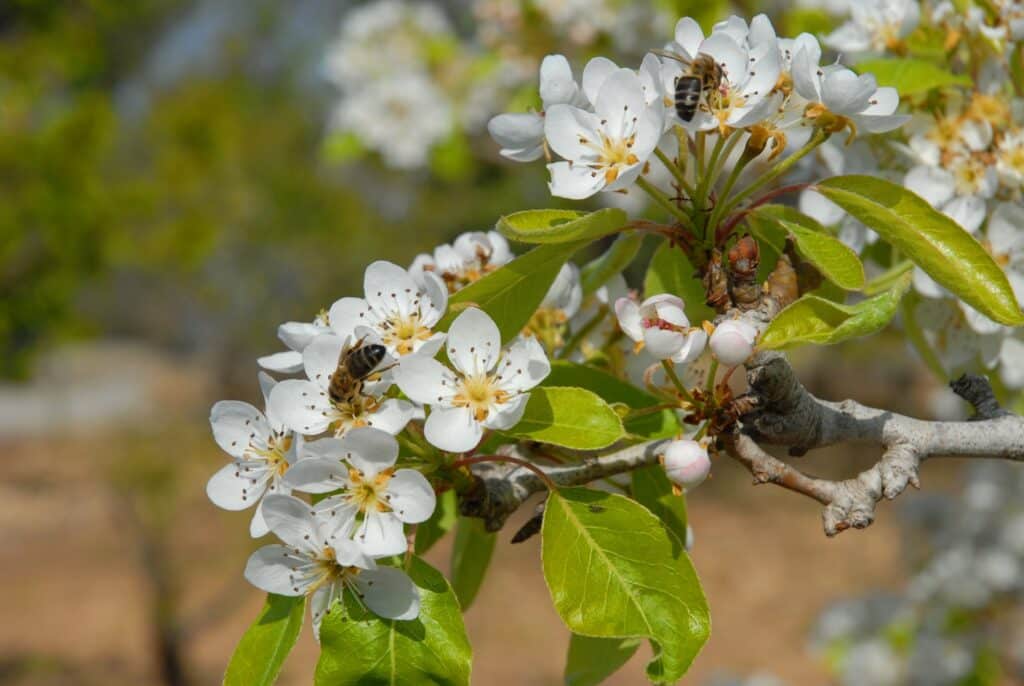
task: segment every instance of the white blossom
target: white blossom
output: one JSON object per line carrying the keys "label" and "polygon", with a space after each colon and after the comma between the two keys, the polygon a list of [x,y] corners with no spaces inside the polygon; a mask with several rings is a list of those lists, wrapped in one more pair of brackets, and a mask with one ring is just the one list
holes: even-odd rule
{"label": "white blossom", "polygon": [[354,134],[365,147],[380,153],[385,163],[399,169],[416,169],[428,164],[430,149],[452,132],[452,107],[445,93],[425,74],[413,71],[371,82],[347,95],[336,107],[330,122],[332,128]]}
{"label": "white blossom", "polygon": [[545,119],[545,136],[552,150],[566,160],[548,164],[551,175],[550,189],[553,195],[574,199],[583,199],[602,191],[612,191],[627,188],[634,183],[657,145],[661,136],[664,117],[664,107],[661,100],[645,103],[645,93],[636,72],[622,68],[606,78],[599,89],[594,113],[569,104],[555,105],[548,109]]}
{"label": "white blossom", "polygon": [[705,348],[708,338],[707,333],[700,327],[693,327],[686,316],[683,299],[670,294],[657,294],[649,297],[639,304],[627,297],[621,297],[615,303],[615,309],[621,329],[628,337],[637,343],[638,349],[642,347],[656,359],[673,361],[678,364],[686,364],[698,358]]}
{"label": "white blossom", "polygon": [[874,76],[870,74],[858,74],[838,64],[821,67],[818,63],[820,57],[811,46],[802,46],[794,56],[792,76],[797,93],[809,103],[804,111],[804,118],[830,132],[838,132],[848,128],[853,136],[858,130],[870,133],[881,133],[898,128],[909,120],[909,115],[894,114],[900,102],[896,88],[886,87],[879,88]]}
{"label": "white blossom", "polygon": [[358,328],[365,327],[374,333],[391,355],[400,358],[416,353],[432,357],[440,348],[444,339],[444,333],[436,332],[432,329],[445,313],[447,306],[448,290],[440,276],[428,271],[420,271],[417,279],[396,264],[377,260],[368,266],[364,275],[364,298],[344,297],[335,302],[330,309],[329,320],[332,328],[340,337],[355,336]]}
{"label": "white blossom", "polygon": [[314,634],[319,641],[319,630],[323,617],[334,610],[334,603],[341,600],[346,591],[355,595],[358,602],[382,618],[407,621],[418,617],[420,606],[419,592],[411,580],[401,569],[379,566],[354,542],[332,538],[306,503],[292,496],[275,494],[265,498],[264,513],[269,529],[284,543],[265,546],[255,551],[249,559],[245,571],[246,580],[265,592],[288,596],[309,596]]}
{"label": "white blossom", "polygon": [[408,397],[431,408],[424,427],[426,439],[442,450],[464,453],[479,444],[484,429],[511,429],[521,418],[532,388],[541,382],[550,372],[550,364],[540,344],[534,338],[517,338],[503,352],[498,327],[487,314],[477,308],[467,308],[451,325],[446,343],[448,358],[455,371],[430,358],[415,355],[396,369],[396,382]]}
{"label": "white blossom", "polygon": [[[782,95],[773,92],[781,72],[780,51],[774,30],[765,15],[758,15],[748,28],[745,21],[736,17],[716,25],[711,35],[706,38],[697,23],[687,16],[676,24],[674,44],[670,47],[691,61],[701,55],[711,56],[723,71],[723,79],[716,89],[707,93],[692,121],[682,123],[690,130],[741,128],[756,124],[773,114],[781,103]],[[684,73],[685,66],[673,60],[666,60],[666,67],[671,68],[671,84]]]}
{"label": "white blossom", "polygon": [[453,243],[440,245],[430,254],[425,253],[417,256],[409,269],[410,275],[418,281],[423,281],[423,272],[432,272],[440,277],[446,285],[449,293],[454,293],[512,260],[513,255],[505,238],[495,230],[488,232],[470,232],[459,235]]}
{"label": "white blossom", "polygon": [[881,53],[899,46],[901,41],[916,28],[920,20],[920,7],[919,0],[861,0],[850,4],[851,19],[823,39],[828,46],[843,53],[863,53],[870,52]]}
{"label": "white blossom", "polygon": [[305,444],[303,457],[287,475],[287,482],[294,490],[318,494],[340,492],[317,503],[313,509],[320,516],[327,518],[332,537],[355,540],[366,554],[374,557],[402,554],[407,546],[403,524],[416,524],[427,520],[434,511],[436,500],[433,488],[420,472],[412,469],[395,469],[399,448],[397,440],[386,432],[371,428],[356,428],[339,439],[327,438]]}
{"label": "white blossom", "polygon": [[664,452],[660,457],[660,461],[668,477],[676,486],[686,489],[691,489],[701,484],[709,475],[711,468],[711,463],[706,446],[689,438],[670,442],[666,447]]}
{"label": "white blossom", "polygon": [[747,360],[753,353],[753,347],[757,334],[756,329],[746,321],[738,320],[727,320],[716,326],[709,343],[712,352],[721,363],[731,367],[741,364]]}
{"label": "white blossom", "polygon": [[301,444],[301,436],[294,435],[271,409],[267,400],[276,382],[262,371],[259,376],[261,389],[268,407],[265,414],[248,403],[237,401],[219,401],[212,407],[210,420],[214,438],[218,445],[233,458],[232,462],[224,466],[211,477],[206,488],[207,495],[216,506],[229,510],[241,510],[257,506],[250,524],[250,535],[261,538],[268,531],[263,514],[264,494],[289,493],[289,489],[281,481],[297,458],[297,450]]}

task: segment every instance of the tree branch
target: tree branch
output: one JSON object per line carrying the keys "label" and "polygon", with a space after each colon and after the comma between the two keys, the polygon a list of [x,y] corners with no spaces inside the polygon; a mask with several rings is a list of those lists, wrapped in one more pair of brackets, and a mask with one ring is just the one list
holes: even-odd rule
{"label": "tree branch", "polygon": [[[737,434],[725,440],[730,454],[753,473],[756,483],[775,483],[808,496],[827,506],[822,516],[826,535],[832,536],[851,527],[864,528],[873,522],[875,504],[883,497],[891,500],[904,491],[908,484],[919,487],[919,464],[932,457],[951,456],[1024,460],[1024,419],[1000,408],[984,377],[964,377],[952,383],[953,390],[975,406],[977,414],[972,420],[959,422],[925,421],[863,405],[851,400],[836,403],[818,399],[805,389],[781,352],[760,353],[748,365],[749,393],[736,401],[743,412]],[[812,449],[842,443],[876,445],[883,450],[878,462],[851,480],[829,481],[806,475],[763,451],[756,442],[789,446],[791,455],[801,455]]]}
{"label": "tree branch", "polygon": [[[483,518],[487,531],[500,530],[510,514],[520,507],[528,498],[546,488],[539,476],[522,467],[506,463],[484,462],[470,466],[475,482],[470,490],[460,495],[460,511],[463,516]],[[576,486],[614,475],[631,471],[655,463],[668,439],[662,439],[627,447],[606,455],[586,458],[576,463],[541,468],[546,474],[558,486]],[[530,459],[530,454],[518,445],[504,446],[499,452],[524,459]]]}

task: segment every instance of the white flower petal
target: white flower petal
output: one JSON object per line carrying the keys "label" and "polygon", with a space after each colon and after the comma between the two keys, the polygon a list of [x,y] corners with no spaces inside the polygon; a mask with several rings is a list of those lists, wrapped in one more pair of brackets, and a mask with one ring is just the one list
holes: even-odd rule
{"label": "white flower petal", "polygon": [[454,374],[450,370],[435,359],[416,355],[403,359],[401,363],[395,370],[395,382],[405,395],[415,402],[426,404],[435,404],[448,400],[455,391],[457,380]]}
{"label": "white flower petal", "polygon": [[315,552],[324,544],[323,540],[308,504],[291,495],[277,494],[268,494],[263,501],[263,515],[270,530],[287,545],[300,550]]}
{"label": "white flower petal", "polygon": [[423,522],[430,518],[436,506],[436,496],[434,490],[427,479],[418,471],[411,469],[398,469],[388,482],[386,490],[390,498],[389,503],[395,516],[403,522],[413,524]]}
{"label": "white flower petal", "polygon": [[531,389],[543,381],[550,374],[551,366],[543,347],[534,337],[517,337],[508,348],[503,357],[496,374],[495,379],[502,389],[514,392],[519,392]]}
{"label": "white flower petal", "polygon": [[748,78],[748,55],[729,35],[719,33],[708,37],[701,45],[700,52],[712,56],[718,64],[722,67],[729,82],[734,85],[743,84]]}
{"label": "white flower petal", "polygon": [[269,528],[262,513],[263,503],[262,499],[257,506],[250,521],[250,536],[253,538],[261,538],[269,533]]}
{"label": "white flower petal", "polygon": [[338,300],[332,304],[329,314],[332,329],[338,336],[347,337],[352,335],[356,326],[373,324],[376,320],[376,316],[372,313],[368,302],[362,298],[346,297]]}
{"label": "white flower petal", "polygon": [[378,314],[397,313],[403,316],[409,315],[413,310],[412,302],[418,296],[418,289],[415,282],[406,270],[390,262],[381,260],[373,262],[368,266],[364,275],[364,286],[366,301]]}
{"label": "white flower petal", "polygon": [[923,198],[934,207],[939,207],[953,197],[955,187],[952,175],[947,170],[920,165],[911,169],[904,178],[904,185],[910,190]]}
{"label": "white flower petal", "polygon": [[391,513],[382,513],[374,511],[365,512],[366,519],[357,526],[353,540],[357,542],[365,554],[373,558],[385,557],[404,553],[408,546],[402,522]]}
{"label": "white flower petal", "polygon": [[316,337],[306,348],[303,353],[304,366],[308,378],[322,388],[327,388],[332,376],[339,366],[341,354],[347,339],[332,333]]}
{"label": "white flower petal", "polygon": [[593,113],[568,105],[556,105],[546,112],[545,121],[545,136],[551,149],[557,154],[569,160],[581,160],[595,155],[594,145],[600,146],[600,118]]}
{"label": "white flower petal", "polygon": [[543,60],[540,67],[539,84],[539,91],[545,110],[553,105],[572,102],[577,95],[578,87],[574,79],[569,61],[562,55],[548,55]]}
{"label": "white flower petal", "polygon": [[303,322],[286,322],[278,327],[278,337],[290,349],[301,353],[305,346],[309,344],[316,336],[325,331],[325,327],[313,323]]}
{"label": "white flower petal", "polygon": [[370,427],[379,429],[393,435],[400,433],[413,418],[416,412],[416,408],[412,403],[399,399],[392,398],[384,401],[372,415],[367,420]]}
{"label": "white flower petal", "polygon": [[434,407],[427,419],[424,426],[425,437],[431,444],[443,450],[451,452],[466,452],[476,447],[482,436],[482,428],[479,423],[475,421],[472,410],[464,407],[450,408]]}
{"label": "white flower petal", "polygon": [[692,58],[696,56],[704,39],[704,34],[698,23],[693,19],[689,17],[684,17],[677,22],[674,32],[674,40],[685,52],[687,56]]}
{"label": "white flower petal", "polygon": [[500,153],[503,157],[521,162],[528,162],[538,159],[543,156],[544,124],[544,118],[535,113],[505,113],[493,117],[488,123],[488,131],[491,136],[500,147]]}
{"label": "white flower petal", "polygon": [[639,305],[633,299],[626,297],[620,297],[615,303],[614,307],[620,328],[631,339],[636,342],[643,341],[643,335],[642,318]]}
{"label": "white flower petal", "polygon": [[549,185],[549,190],[553,196],[571,199],[584,199],[592,196],[601,190],[606,184],[605,175],[590,169],[583,165],[575,165],[562,161],[551,163],[547,165],[551,178]]}
{"label": "white flower petal", "polygon": [[375,570],[362,572],[356,578],[356,582],[366,606],[377,615],[387,619],[406,621],[416,619],[419,615],[420,601],[418,591],[410,578],[403,571],[390,567],[380,567]]}
{"label": "white flower petal", "polygon": [[[218,470],[210,479],[207,484],[206,491],[209,498],[215,505],[223,509],[237,511],[246,509],[255,504],[263,495],[266,489],[266,482],[262,483],[248,475],[244,474],[240,465],[236,463],[230,463]],[[256,476],[263,477],[263,472],[259,472]]]}
{"label": "white flower petal", "polygon": [[237,401],[219,401],[211,409],[210,421],[214,439],[221,448],[231,456],[241,458],[253,438],[265,443],[270,434],[270,428],[264,414],[248,403]]}
{"label": "white flower petal", "polygon": [[467,375],[483,373],[492,369],[498,358],[501,346],[500,331],[489,315],[477,308],[466,308],[453,322],[449,329],[447,340],[447,352],[449,359],[455,368]]}
{"label": "white flower petal", "polygon": [[293,431],[309,435],[321,433],[328,428],[331,420],[327,413],[330,408],[330,403],[325,392],[315,382],[296,379],[288,379],[277,384],[271,394],[269,405],[271,413]]}
{"label": "white flower petal", "polygon": [[498,406],[496,410],[491,411],[483,424],[486,428],[497,430],[506,430],[510,429],[520,422],[531,394],[527,393],[521,393],[502,404]]}
{"label": "white flower petal", "polygon": [[337,459],[321,458],[309,458],[298,461],[285,475],[285,483],[291,488],[300,492],[320,494],[327,493],[338,489],[347,482],[347,470]]}
{"label": "white flower petal", "polygon": [[590,103],[596,103],[601,87],[610,75],[616,72],[620,68],[614,62],[607,58],[598,56],[590,60],[585,67],[582,76],[582,88],[585,96]]}
{"label": "white flower petal", "polygon": [[398,443],[392,434],[377,428],[367,427],[361,427],[350,430],[340,441],[343,447],[344,453],[342,457],[368,477],[373,477],[381,471],[393,466],[397,460],[399,449]]}
{"label": "white flower petal", "polygon": [[269,371],[281,374],[293,374],[303,370],[303,361],[301,353],[293,350],[289,350],[264,356],[258,357],[257,362],[260,367]]}
{"label": "white flower petal", "polygon": [[298,567],[306,562],[301,559],[297,559],[286,546],[274,544],[262,547],[254,552],[250,557],[247,563],[244,574],[246,579],[255,586],[269,593],[288,596],[296,596],[305,594],[306,587],[292,582],[292,575]]}

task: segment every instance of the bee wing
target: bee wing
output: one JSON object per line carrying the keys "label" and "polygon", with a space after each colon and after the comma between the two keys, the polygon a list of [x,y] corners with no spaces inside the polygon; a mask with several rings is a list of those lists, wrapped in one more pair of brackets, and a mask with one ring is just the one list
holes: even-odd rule
{"label": "bee wing", "polygon": [[692,66],[692,60],[686,56],[666,50],[656,49],[651,49],[649,52],[662,57],[675,60],[682,63],[684,66],[688,67]]}

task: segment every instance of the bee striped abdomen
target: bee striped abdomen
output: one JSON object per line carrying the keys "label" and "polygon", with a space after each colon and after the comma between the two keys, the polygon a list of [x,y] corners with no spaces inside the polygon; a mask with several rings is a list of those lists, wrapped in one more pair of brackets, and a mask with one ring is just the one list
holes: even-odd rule
{"label": "bee striped abdomen", "polygon": [[677,114],[681,120],[688,122],[692,120],[699,104],[704,85],[700,77],[693,75],[681,76],[676,82],[675,95],[675,107]]}
{"label": "bee striped abdomen", "polygon": [[328,396],[336,403],[351,403],[362,394],[363,382],[374,370],[386,356],[386,349],[383,345],[375,344],[364,345],[360,342],[350,349],[343,350],[340,357],[338,366],[332,375],[328,387]]}

